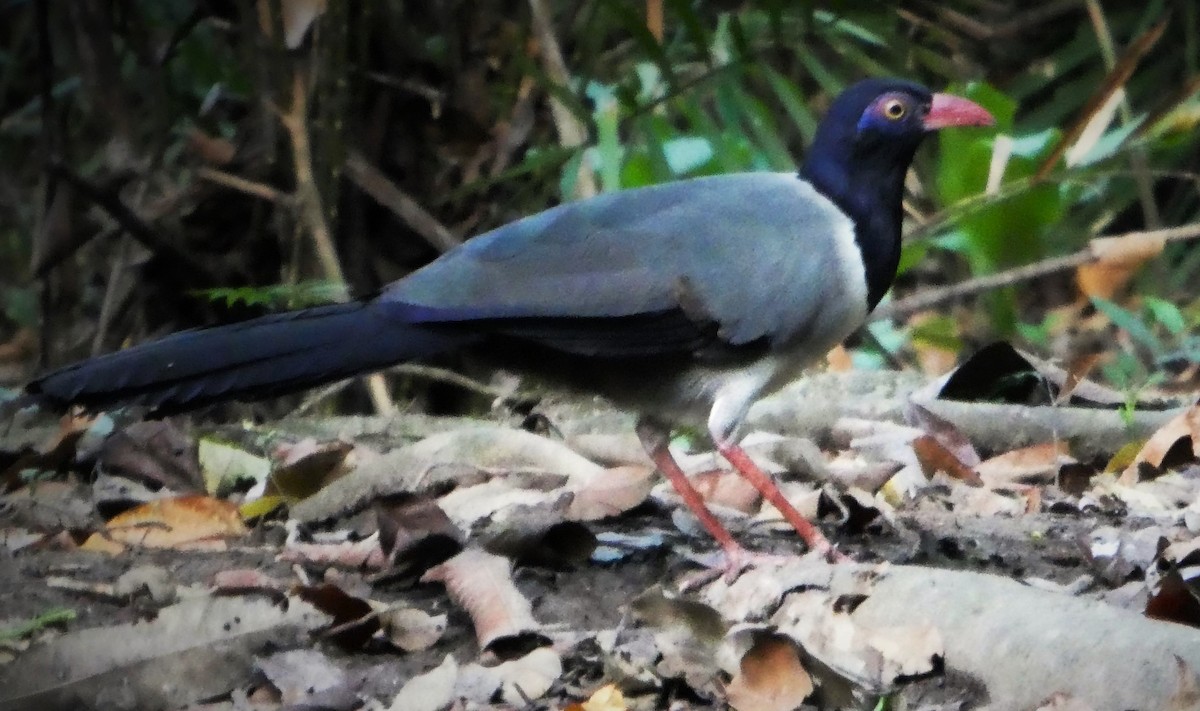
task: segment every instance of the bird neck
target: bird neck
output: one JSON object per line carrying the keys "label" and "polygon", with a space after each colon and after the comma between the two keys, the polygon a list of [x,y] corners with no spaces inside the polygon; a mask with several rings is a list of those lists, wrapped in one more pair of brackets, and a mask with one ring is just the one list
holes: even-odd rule
{"label": "bird neck", "polygon": [[851,218],[855,226],[855,239],[862,256],[868,295],[868,310],[873,310],[890,287],[895,277],[901,250],[902,202],[904,177],[915,150],[914,146],[903,155],[887,155],[883,160],[854,156],[847,160],[842,156],[825,159],[819,155],[810,156],[800,171],[801,177],[809,181],[817,191],[829,199]]}

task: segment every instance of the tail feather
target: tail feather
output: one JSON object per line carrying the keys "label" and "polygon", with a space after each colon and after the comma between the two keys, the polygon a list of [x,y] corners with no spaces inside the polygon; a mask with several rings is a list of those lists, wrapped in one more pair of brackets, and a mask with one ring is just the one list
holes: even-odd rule
{"label": "tail feather", "polygon": [[229,325],[180,332],[152,342],[80,362],[42,376],[27,387],[28,392],[55,403],[101,407],[126,404],[146,405],[161,413],[184,410],[219,401],[238,399],[252,400],[299,390],[462,347],[473,337],[441,330],[434,326],[407,324],[383,312],[386,306],[375,302],[352,302],[271,315]]}

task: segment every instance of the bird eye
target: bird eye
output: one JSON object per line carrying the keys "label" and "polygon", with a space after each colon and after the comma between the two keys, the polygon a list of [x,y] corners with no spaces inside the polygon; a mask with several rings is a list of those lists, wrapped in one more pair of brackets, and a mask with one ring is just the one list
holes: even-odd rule
{"label": "bird eye", "polygon": [[885,102],[882,107],[884,115],[889,119],[894,120],[898,120],[904,117],[906,113],[906,108],[903,102],[898,99],[892,99]]}

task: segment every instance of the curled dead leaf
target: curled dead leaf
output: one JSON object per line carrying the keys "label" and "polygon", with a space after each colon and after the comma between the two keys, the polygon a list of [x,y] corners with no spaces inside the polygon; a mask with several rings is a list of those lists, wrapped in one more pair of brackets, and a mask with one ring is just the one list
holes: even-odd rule
{"label": "curled dead leaf", "polygon": [[540,626],[533,617],[531,604],[514,585],[511,575],[511,565],[508,559],[470,547],[444,563],[429,570],[422,577],[422,582],[442,582],[453,601],[467,612],[473,622],[479,647],[486,651],[499,641],[529,635],[541,636],[538,632]]}

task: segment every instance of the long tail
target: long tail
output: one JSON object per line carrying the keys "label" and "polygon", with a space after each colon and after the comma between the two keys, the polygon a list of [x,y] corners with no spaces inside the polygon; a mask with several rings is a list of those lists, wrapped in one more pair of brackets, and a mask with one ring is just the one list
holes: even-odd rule
{"label": "long tail", "polygon": [[383,312],[386,306],[373,302],[352,302],[281,313],[229,325],[180,332],[152,342],[77,363],[45,375],[29,384],[26,392],[57,405],[79,404],[94,408],[130,404],[145,405],[162,414],[235,399],[252,400],[299,390],[458,348],[470,342],[472,337],[406,323]]}

